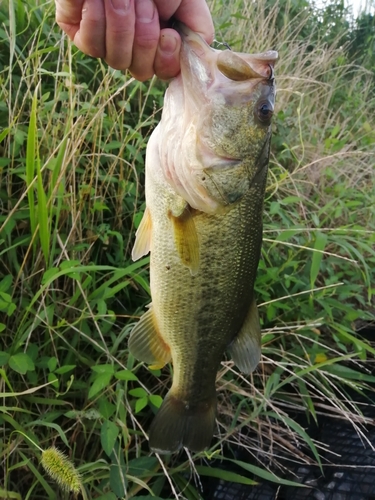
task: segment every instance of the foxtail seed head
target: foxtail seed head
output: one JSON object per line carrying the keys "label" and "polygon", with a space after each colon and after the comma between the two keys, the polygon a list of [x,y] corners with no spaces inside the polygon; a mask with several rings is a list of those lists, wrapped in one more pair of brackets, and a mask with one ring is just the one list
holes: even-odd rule
{"label": "foxtail seed head", "polygon": [[56,481],[60,488],[66,491],[70,491],[78,494],[81,490],[80,474],[75,468],[73,464],[64,453],[54,447],[51,447],[42,452],[42,457],[41,462],[43,467],[52,479]]}

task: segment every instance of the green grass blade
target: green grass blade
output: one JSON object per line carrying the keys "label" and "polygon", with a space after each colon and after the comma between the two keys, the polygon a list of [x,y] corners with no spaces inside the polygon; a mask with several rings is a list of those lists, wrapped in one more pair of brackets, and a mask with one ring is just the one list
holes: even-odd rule
{"label": "green grass blade", "polygon": [[11,131],[11,127],[9,127],[5,128],[1,133],[0,131],[0,143],[8,136]]}
{"label": "green grass blade", "polygon": [[43,185],[43,181],[42,176],[40,165],[40,160],[38,155],[36,159],[37,179],[37,192],[38,196],[37,213],[37,221],[39,225],[39,236],[42,249],[46,263],[48,262],[50,246],[50,238],[49,221],[50,219],[48,215],[47,204],[47,200]]}
{"label": "green grass blade", "polygon": [[[32,102],[32,106],[29,123],[26,150],[26,182],[28,191],[27,192],[29,207],[29,213],[31,234],[35,237],[37,227],[36,216],[36,212],[34,192],[34,186],[33,186],[36,167],[36,152],[37,130],[36,119],[37,97],[37,90],[36,88]],[[33,243],[34,252],[36,249],[36,240],[34,237]]]}
{"label": "green grass blade", "polygon": [[20,451],[19,453],[21,457],[25,460],[28,460],[28,467],[34,475],[36,479],[44,489],[47,495],[49,500],[54,500],[58,499],[56,494],[52,488],[40,473],[31,460],[28,459],[24,453]]}
{"label": "green grass blade", "polygon": [[238,460],[232,459],[228,459],[219,455],[218,458],[231,462],[235,464],[245,470],[265,480],[281,485],[291,486],[306,487],[306,485],[302,485],[299,483],[281,478],[275,474],[264,469],[256,466],[255,465]]}
{"label": "green grass blade", "polygon": [[67,150],[67,146],[69,142],[69,132],[71,129],[71,117],[69,117],[64,133],[64,137],[59,147],[57,155],[55,159],[53,159],[53,164],[51,180],[48,196],[49,216],[50,221],[54,219],[54,229],[51,235],[52,244],[51,245],[50,255],[54,256],[57,242],[57,234],[60,221],[60,216],[66,191],[66,187],[65,176],[63,172],[65,154]]}
{"label": "green grass blade", "polygon": [[284,415],[280,415],[275,412],[267,412],[267,415],[272,418],[279,420],[288,426],[301,436],[304,441],[310,448],[323,474],[322,464],[319,453],[315,445],[310,437],[307,433],[297,422],[290,418]]}
{"label": "green grass blade", "polygon": [[240,484],[250,485],[254,485],[259,484],[253,480],[234,472],[212,467],[196,465],[196,469],[199,474],[203,476],[212,477],[224,480],[224,481],[233,482]]}
{"label": "green grass blade", "polygon": [[316,232],[315,239],[314,250],[312,254],[312,259],[310,273],[310,284],[311,288],[313,288],[319,273],[321,263],[324,253],[323,253],[326,246],[327,240],[328,239],[326,234],[321,232]]}
{"label": "green grass blade", "polygon": [[9,23],[10,41],[9,39],[10,45],[9,64],[10,72],[12,67],[15,50],[16,38],[16,28],[15,13],[15,9],[14,0],[9,0]]}
{"label": "green grass blade", "polygon": [[40,420],[35,420],[24,426],[26,427],[25,428],[29,427],[33,427],[37,425],[48,427],[53,429],[56,430],[64,444],[69,450],[70,446],[69,443],[65,434],[61,427],[57,424],[53,422],[51,422]]}

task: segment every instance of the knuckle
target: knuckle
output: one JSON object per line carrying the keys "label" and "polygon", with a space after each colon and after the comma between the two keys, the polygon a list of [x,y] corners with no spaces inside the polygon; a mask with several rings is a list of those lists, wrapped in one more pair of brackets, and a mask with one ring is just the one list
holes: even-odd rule
{"label": "knuckle", "polygon": [[144,33],[146,34],[140,34],[136,35],[135,40],[135,44],[142,49],[156,49],[158,42],[159,41],[157,36],[150,34]]}

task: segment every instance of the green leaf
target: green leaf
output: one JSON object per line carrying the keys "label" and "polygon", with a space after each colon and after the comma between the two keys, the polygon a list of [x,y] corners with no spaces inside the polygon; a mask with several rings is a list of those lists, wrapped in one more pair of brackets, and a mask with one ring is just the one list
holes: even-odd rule
{"label": "green leaf", "polygon": [[63,374],[67,373],[77,367],[75,366],[77,365],[65,365],[56,369],[55,372],[57,374]]}
{"label": "green leaf", "polygon": [[156,457],[152,456],[149,457],[145,456],[146,457],[141,457],[133,459],[128,462],[128,474],[133,476],[140,477],[150,475],[151,471],[152,471],[159,467],[159,462]]}
{"label": "green leaf", "polygon": [[25,353],[21,352],[11,356],[9,359],[8,363],[10,368],[19,373],[24,375],[28,371],[33,371],[35,368],[34,364],[31,358]]}
{"label": "green leaf", "polygon": [[149,398],[150,402],[157,408],[161,408],[160,407],[163,401],[163,398],[161,396],[157,395],[150,395]]}
{"label": "green leaf", "polygon": [[107,305],[105,301],[103,300],[98,300],[97,302],[97,306],[98,314],[103,316],[107,314]]}
{"label": "green leaf", "polygon": [[59,388],[59,385],[58,378],[53,372],[49,372],[47,378],[49,383],[50,381],[51,385],[57,389]]}
{"label": "green leaf", "polygon": [[98,365],[92,366],[92,370],[95,372],[99,374],[114,374],[114,366],[110,364],[101,364],[103,365]]}
{"label": "green leaf", "polygon": [[0,366],[3,366],[7,364],[10,357],[9,353],[8,353],[4,351],[0,351]]}
{"label": "green leaf", "polygon": [[11,316],[16,308],[16,306],[12,301],[12,296],[7,293],[0,291],[0,309],[1,311],[5,311],[8,316]]}
{"label": "green leaf", "polygon": [[116,405],[115,405],[111,403],[104,397],[99,399],[98,404],[98,409],[100,413],[103,418],[108,419],[115,413],[116,409]]}
{"label": "green leaf", "polygon": [[106,454],[110,457],[113,451],[115,444],[116,440],[120,430],[118,426],[113,422],[109,420],[105,420],[101,427],[101,431],[100,433],[101,439],[101,443],[102,447]]}
{"label": "green leaf", "polygon": [[138,378],[134,373],[129,370],[120,370],[115,373],[115,377],[120,380],[134,380],[134,381],[138,380]]}
{"label": "green leaf", "polygon": [[88,396],[90,400],[92,398],[101,391],[109,386],[111,378],[112,378],[112,373],[104,373],[95,378],[95,379],[89,391],[89,392]]}
{"label": "green leaf", "polygon": [[148,393],[144,390],[146,389],[140,388],[136,388],[128,391],[130,395],[135,397],[138,398],[143,398],[148,396]]}
{"label": "green leaf", "polygon": [[144,408],[147,406],[148,402],[148,397],[143,397],[145,398],[140,398],[136,400],[135,408],[135,412],[138,413]]}
{"label": "green leaf", "polygon": [[11,286],[13,282],[13,278],[12,275],[7,275],[1,280],[0,285],[0,291],[3,292],[7,292]]}
{"label": "green leaf", "polygon": [[54,371],[57,365],[57,358],[53,356],[54,357],[49,358],[47,365],[48,369],[52,372]]}
{"label": "green leaf", "polygon": [[[22,496],[18,493],[7,490],[5,490],[0,487],[0,498],[2,498],[12,500],[12,499],[17,500],[22,500]],[[155,497],[153,497],[151,498],[155,499]]]}

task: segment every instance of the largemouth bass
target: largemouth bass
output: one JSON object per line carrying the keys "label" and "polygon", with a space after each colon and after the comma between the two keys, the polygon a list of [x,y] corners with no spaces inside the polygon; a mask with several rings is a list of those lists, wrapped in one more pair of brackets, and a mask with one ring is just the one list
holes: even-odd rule
{"label": "largemouth bass", "polygon": [[198,452],[209,446],[214,432],[216,409],[215,379],[224,351],[228,349],[235,364],[245,373],[251,373],[259,363],[261,336],[259,319],[253,291],[262,242],[262,214],[268,164],[275,93],[273,66],[278,54],[273,51],[252,55],[212,49],[199,35],[180,24],[179,29],[182,38],[181,59],[181,74],[172,81],[166,93],[162,118],[149,140],[146,157],[146,209],[136,235],[132,258],[136,260],[150,251],[150,279],[152,304],[131,332],[128,348],[134,357],[149,364],[160,367],[173,361],[173,384],[150,427],[149,445],[157,453],[175,452],[183,446]]}

